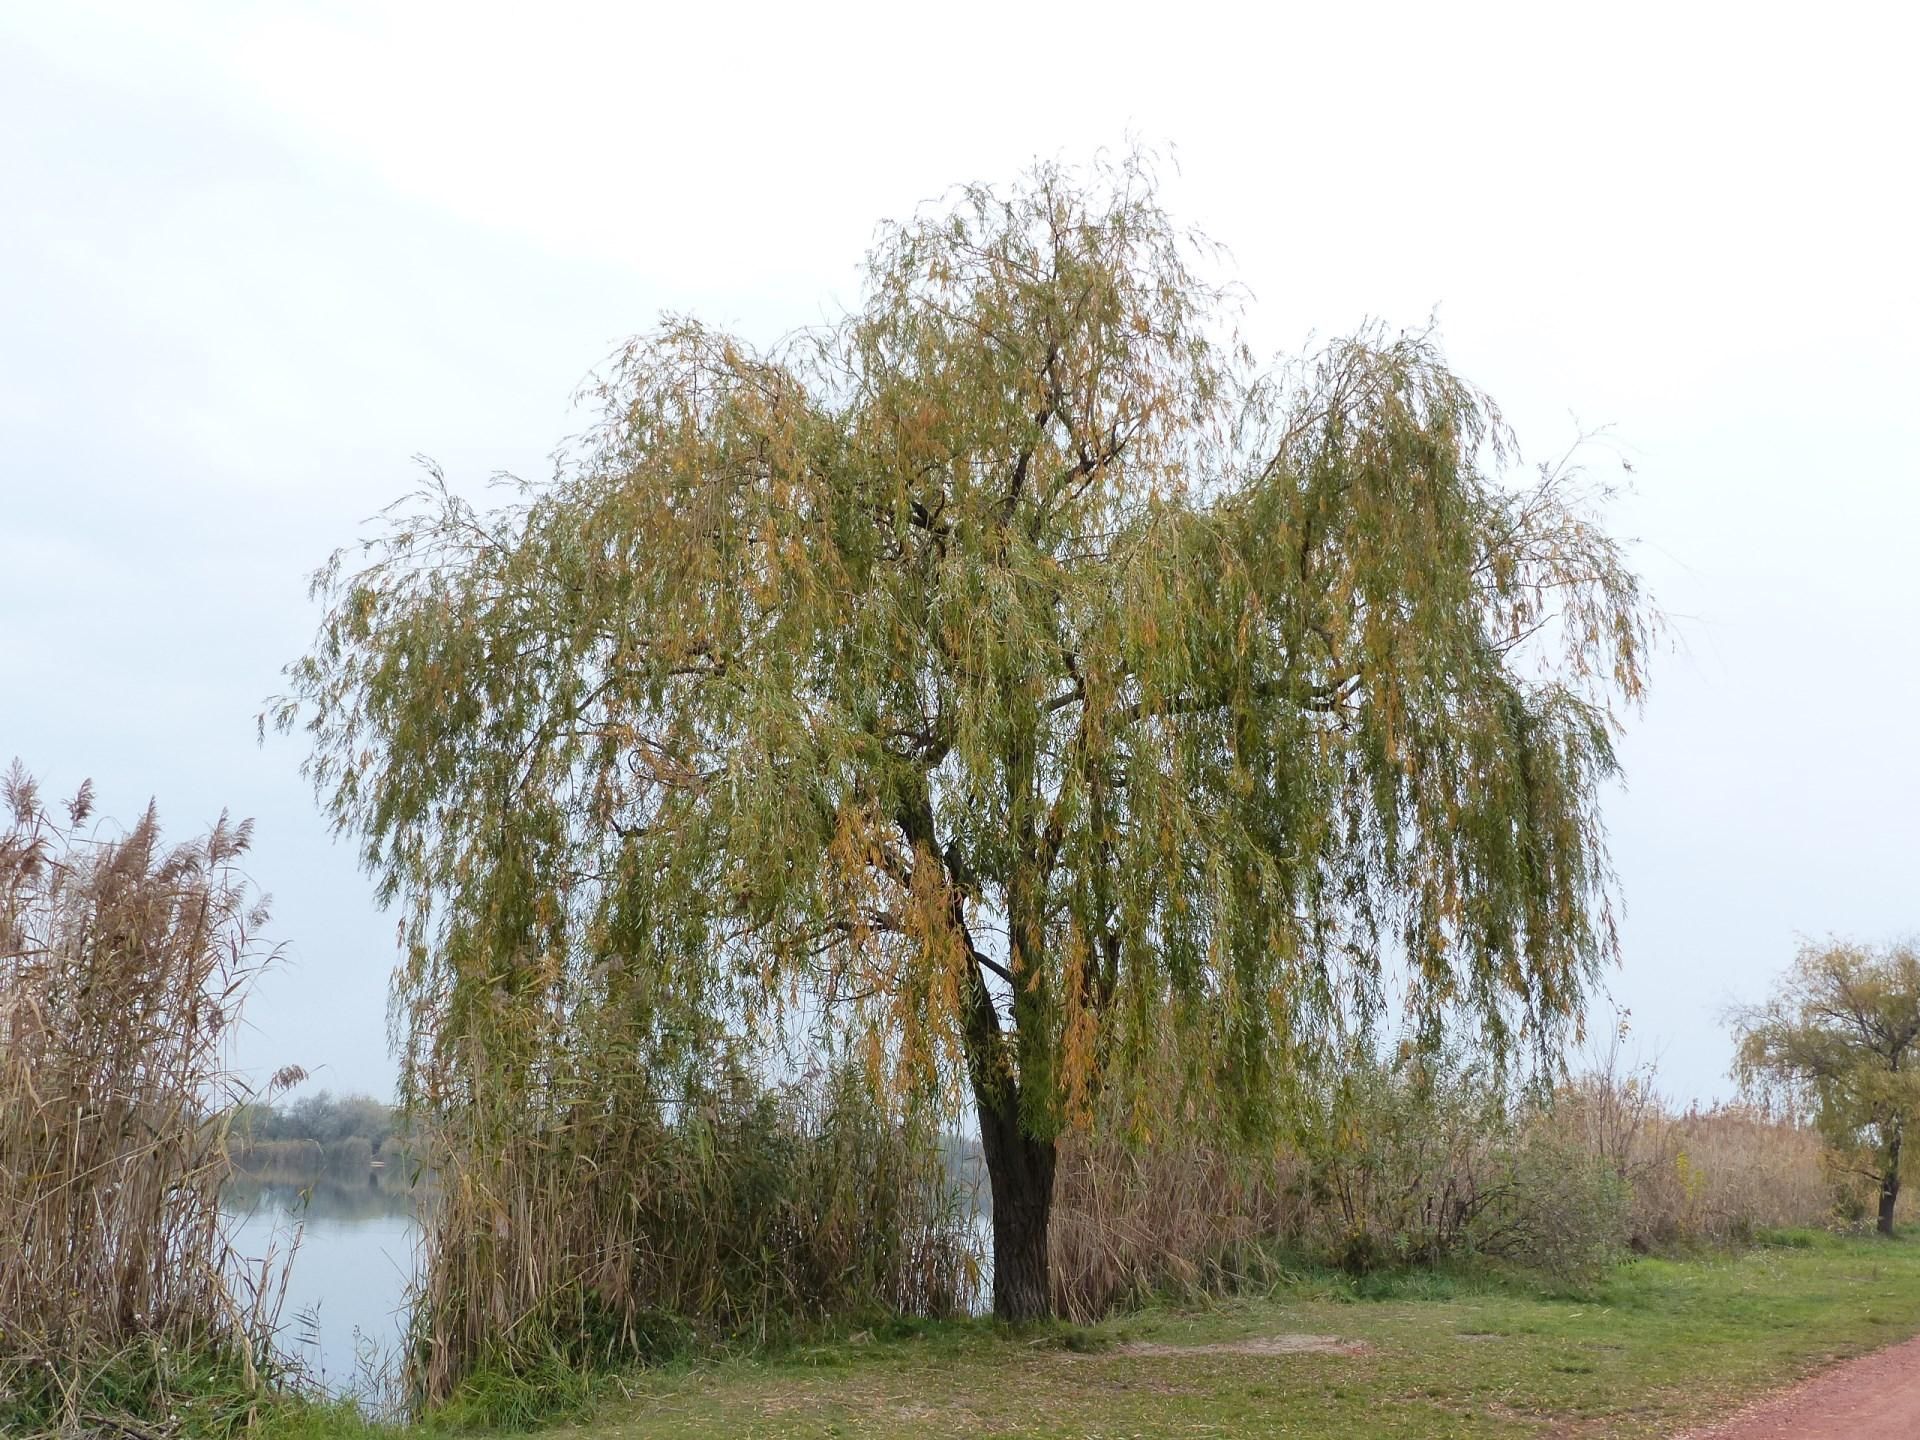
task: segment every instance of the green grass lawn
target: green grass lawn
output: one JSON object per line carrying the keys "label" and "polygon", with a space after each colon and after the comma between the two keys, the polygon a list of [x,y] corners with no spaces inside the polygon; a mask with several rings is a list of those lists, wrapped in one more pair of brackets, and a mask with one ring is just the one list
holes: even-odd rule
{"label": "green grass lawn", "polygon": [[[906,1328],[795,1350],[775,1358],[701,1361],[610,1381],[590,1411],[550,1427],[551,1440],[879,1437],[1045,1436],[1095,1440],[1166,1436],[1389,1437],[1664,1436],[1713,1418],[1828,1361],[1920,1333],[1920,1242],[1800,1236],[1732,1256],[1632,1262],[1585,1297],[1551,1297],[1514,1282],[1418,1274],[1374,1283],[1310,1275],[1261,1297],[1129,1314],[1088,1330],[1011,1331],[986,1322]],[[1264,1338],[1304,1334],[1339,1338],[1353,1353],[1248,1354],[1226,1348]]]}
{"label": "green grass lawn", "polygon": [[[1334,1436],[1357,1437],[1656,1436],[1701,1422],[1827,1361],[1920,1332],[1920,1242],[1821,1239],[1804,1248],[1770,1246],[1729,1258],[1636,1261],[1586,1298],[1549,1298],[1502,1285],[1417,1277],[1375,1287],[1383,1298],[1360,1298],[1346,1282],[1303,1280],[1267,1298],[1235,1300],[1197,1311],[1153,1310],[1084,1331],[1018,1336],[981,1324],[819,1347],[769,1361],[728,1361],[639,1377],[561,1433],[596,1440],[624,1437],[932,1437]],[[1364,1353],[1245,1354],[1192,1348],[1300,1332],[1363,1343]]]}

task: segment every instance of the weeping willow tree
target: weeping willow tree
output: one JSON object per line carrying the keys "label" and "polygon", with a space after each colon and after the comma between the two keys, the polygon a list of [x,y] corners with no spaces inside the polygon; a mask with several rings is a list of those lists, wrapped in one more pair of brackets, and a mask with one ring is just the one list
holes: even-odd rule
{"label": "weeping willow tree", "polygon": [[1491,400],[1449,371],[1431,337],[1367,330],[1304,360],[1262,369],[1232,336],[1234,296],[1204,278],[1209,253],[1159,208],[1150,165],[1137,157],[1084,170],[1042,166],[1009,191],[972,187],[878,240],[861,303],[839,323],[765,349],[683,319],[629,344],[594,391],[602,419],[548,480],[476,508],[435,478],[352,558],[320,572],[327,619],[274,718],[309,733],[320,799],[411,919],[411,955],[397,976],[412,1076],[550,1075],[557,1045],[617,1033],[629,1068],[664,1065],[698,1035],[821,1037],[861,1058],[880,1093],[915,1109],[971,1099],[991,1177],[995,1311],[1012,1319],[1049,1313],[1048,1228],[1057,1138],[1098,1096],[1201,1084],[1252,1127],[1274,1116],[1336,1028],[1396,992],[1419,1030],[1465,1023],[1513,1054],[1562,1034],[1615,945],[1600,805],[1621,712],[1639,700],[1652,612],[1574,472],[1552,467],[1515,483],[1512,440]]}

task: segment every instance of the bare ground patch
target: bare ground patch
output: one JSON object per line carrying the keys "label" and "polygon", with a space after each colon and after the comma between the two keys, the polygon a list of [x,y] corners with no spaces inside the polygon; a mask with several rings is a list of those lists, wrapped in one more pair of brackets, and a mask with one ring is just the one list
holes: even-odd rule
{"label": "bare ground patch", "polygon": [[1142,1357],[1174,1357],[1200,1355],[1276,1356],[1299,1354],[1333,1354],[1355,1356],[1369,1353],[1371,1349],[1367,1342],[1326,1335],[1306,1334],[1280,1334],[1229,1341],[1184,1344],[1138,1341],[1117,1345],[1112,1353]]}

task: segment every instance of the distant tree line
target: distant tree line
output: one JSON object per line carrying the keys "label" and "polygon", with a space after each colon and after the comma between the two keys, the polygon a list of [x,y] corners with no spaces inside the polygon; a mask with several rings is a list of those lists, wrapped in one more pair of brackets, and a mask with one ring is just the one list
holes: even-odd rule
{"label": "distant tree line", "polygon": [[228,1154],[238,1171],[257,1176],[279,1175],[309,1177],[325,1173],[344,1178],[364,1178],[376,1164],[388,1165],[404,1157],[396,1107],[362,1094],[336,1096],[324,1089],[283,1106],[263,1103],[238,1106],[230,1117]]}
{"label": "distant tree line", "polygon": [[233,1117],[232,1132],[243,1139],[257,1142],[311,1140],[325,1145],[357,1137],[366,1139],[373,1150],[378,1151],[396,1128],[397,1108],[361,1093],[336,1096],[324,1089],[286,1105],[259,1104],[238,1106]]}

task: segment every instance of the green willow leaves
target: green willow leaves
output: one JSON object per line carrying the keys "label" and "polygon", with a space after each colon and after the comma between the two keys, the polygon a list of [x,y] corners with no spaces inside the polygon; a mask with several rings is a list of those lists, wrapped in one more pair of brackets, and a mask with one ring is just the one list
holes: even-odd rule
{"label": "green willow leaves", "polygon": [[1261,371],[1230,334],[1233,295],[1201,278],[1210,256],[1158,208],[1150,165],[1138,157],[1083,172],[1043,166],[1007,193],[975,187],[880,238],[862,304],[838,324],[765,350],[685,319],[628,345],[594,394],[602,420],[551,479],[480,509],[433,475],[358,555],[321,572],[326,623],[272,719],[312,738],[311,778],[389,897],[408,903],[413,951],[398,980],[415,1083],[563,1069],[606,1039],[598,1064],[670,1069],[722,1037],[829,1035],[866,1059],[879,1092],[920,1107],[971,1095],[1020,1155],[996,1165],[996,1204],[1051,1185],[1050,1141],[1103,1084],[1196,1083],[1219,1089],[1250,1124],[1270,1118],[1336,1027],[1379,1012],[1390,958],[1404,956],[1416,1023],[1468,1017],[1504,1048],[1555,1037],[1614,945],[1598,794],[1614,771],[1618,707],[1640,699],[1652,614],[1575,471],[1508,483],[1513,442],[1492,402],[1448,370],[1432,337],[1368,330],[1296,364]]}

